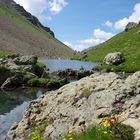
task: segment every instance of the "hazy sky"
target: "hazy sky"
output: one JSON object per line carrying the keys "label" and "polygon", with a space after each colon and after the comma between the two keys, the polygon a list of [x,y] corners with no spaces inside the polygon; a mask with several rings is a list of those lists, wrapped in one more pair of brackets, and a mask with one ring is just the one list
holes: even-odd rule
{"label": "hazy sky", "polygon": [[123,30],[127,23],[131,21],[136,22],[140,21],[140,1],[138,0],[14,0],[18,3],[23,6],[26,10],[30,12],[34,15],[38,17],[41,22],[46,26],[50,27],[54,32],[57,38],[74,49],[80,51],[89,47],[94,46],[105,41],[110,38],[117,33]]}

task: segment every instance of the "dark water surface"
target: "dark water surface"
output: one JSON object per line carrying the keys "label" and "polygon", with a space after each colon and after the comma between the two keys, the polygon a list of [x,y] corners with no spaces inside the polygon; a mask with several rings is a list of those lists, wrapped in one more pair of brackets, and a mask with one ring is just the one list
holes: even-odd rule
{"label": "dark water surface", "polygon": [[98,63],[96,62],[88,62],[75,60],[71,60],[59,59],[60,60],[54,59],[43,59],[39,60],[39,61],[47,65],[47,68],[49,68],[51,72],[52,71],[63,70],[69,68],[76,70],[80,69],[82,67],[87,70],[90,70],[94,67],[98,65]]}
{"label": "dark water surface", "polygon": [[31,89],[19,89],[12,91],[0,91],[0,140],[3,140],[5,136],[11,125],[15,122],[17,122],[18,123],[22,118],[24,110],[25,111],[29,104],[32,100],[37,98],[37,97],[41,96],[44,91],[44,89],[33,89],[29,88]]}

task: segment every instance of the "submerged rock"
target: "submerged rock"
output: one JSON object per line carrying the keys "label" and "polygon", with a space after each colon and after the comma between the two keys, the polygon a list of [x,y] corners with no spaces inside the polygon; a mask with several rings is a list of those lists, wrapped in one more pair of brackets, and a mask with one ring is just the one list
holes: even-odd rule
{"label": "submerged rock", "polygon": [[[32,102],[29,107],[25,112],[23,118],[19,123],[17,127],[13,130],[9,130],[7,137],[6,135],[6,140],[18,140],[27,139],[30,134],[34,123],[38,126],[42,123],[47,120],[48,124],[44,129],[43,134],[43,138],[46,139],[50,137],[53,139],[57,139],[57,137],[65,135],[69,131],[77,126],[81,126],[85,129],[94,123],[98,123],[100,119],[105,117],[110,116],[115,112],[121,116],[118,121],[120,121],[125,124],[132,126],[135,130],[135,138],[137,139],[140,134],[140,128],[139,124],[140,116],[139,86],[140,82],[139,72],[133,74],[126,79],[122,79],[118,74],[112,73],[101,73],[97,72],[88,77],[86,77],[76,82],[71,83],[66,85],[55,91],[50,92],[50,93],[43,96]],[[138,82],[132,82],[136,80]]]}

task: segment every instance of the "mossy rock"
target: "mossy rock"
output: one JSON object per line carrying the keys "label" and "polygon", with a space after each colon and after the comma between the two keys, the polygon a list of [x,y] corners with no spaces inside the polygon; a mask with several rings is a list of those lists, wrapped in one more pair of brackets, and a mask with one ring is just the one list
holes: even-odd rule
{"label": "mossy rock", "polygon": [[55,88],[57,88],[61,86],[61,80],[52,78],[34,78],[30,80],[26,83],[30,86],[37,87]]}

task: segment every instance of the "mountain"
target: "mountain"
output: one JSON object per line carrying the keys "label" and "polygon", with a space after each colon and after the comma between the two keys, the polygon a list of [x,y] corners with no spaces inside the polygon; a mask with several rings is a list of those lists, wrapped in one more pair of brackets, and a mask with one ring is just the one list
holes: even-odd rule
{"label": "mountain", "polygon": [[27,54],[35,54],[42,57],[55,58],[67,58],[71,57],[74,53],[74,51],[70,48],[65,45],[57,39],[56,40],[55,35],[53,31],[48,27],[43,26],[37,18],[28,12],[21,6],[17,4],[12,0],[0,0],[0,50],[2,51],[18,53]]}
{"label": "mountain", "polygon": [[[125,62],[117,66],[104,66],[104,65],[100,68],[106,68],[110,69],[112,68],[116,71],[122,71],[133,72],[139,70],[140,70],[140,33],[140,24],[136,24],[137,25],[133,26],[135,24],[130,23],[129,23],[126,29],[122,32],[118,34],[112,38],[105,42],[95,47],[90,48],[89,50],[85,51],[80,55],[74,57],[73,59],[81,59],[87,61],[95,61],[102,62],[104,58],[108,53],[115,52],[120,52],[124,55],[125,59]],[[133,27],[132,28],[128,30],[128,29],[131,24],[132,24]]]}

